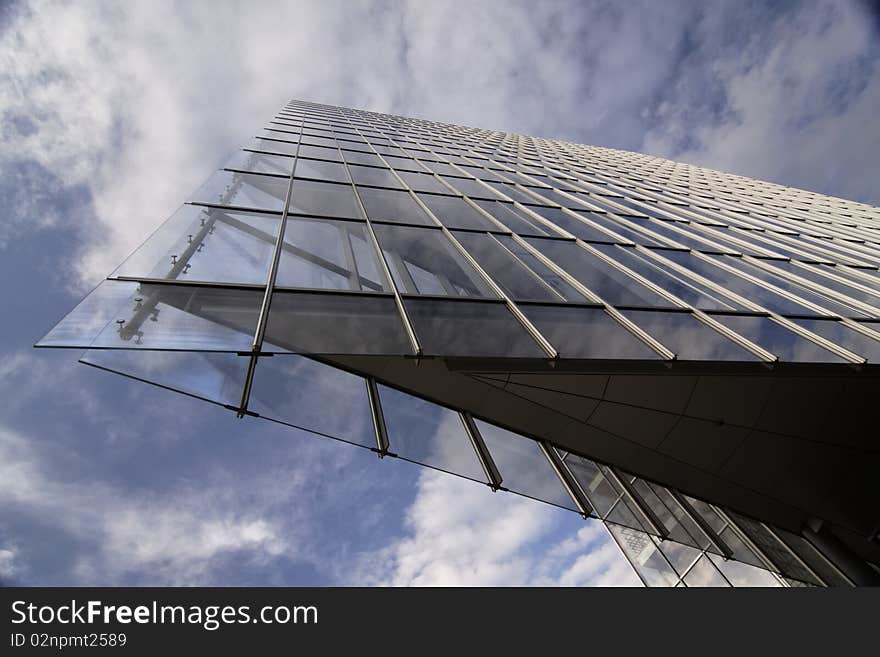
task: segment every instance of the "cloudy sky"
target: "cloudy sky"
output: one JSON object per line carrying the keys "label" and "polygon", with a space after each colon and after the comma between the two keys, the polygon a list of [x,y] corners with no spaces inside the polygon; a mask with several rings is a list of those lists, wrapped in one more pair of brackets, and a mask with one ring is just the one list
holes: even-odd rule
{"label": "cloudy sky", "polygon": [[542,584],[634,584],[634,576],[600,526],[569,513],[390,459],[255,421],[237,421],[226,411],[76,364],[76,353],[33,351],[30,346],[117,264],[290,97],[638,151],[880,205],[880,11],[869,2],[821,1],[544,2],[184,1],[85,2],[0,2],[0,308],[0,582],[28,584]]}

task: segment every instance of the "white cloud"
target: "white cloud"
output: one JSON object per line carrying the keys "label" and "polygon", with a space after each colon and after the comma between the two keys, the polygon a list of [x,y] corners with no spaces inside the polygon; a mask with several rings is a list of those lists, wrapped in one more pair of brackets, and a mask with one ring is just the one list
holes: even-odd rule
{"label": "white cloud", "polygon": [[615,586],[640,584],[629,565],[618,552],[600,523],[590,520],[571,535],[567,527],[576,516],[572,513],[508,493],[489,494],[484,486],[427,469],[420,478],[417,497],[407,513],[408,533],[362,568],[373,576],[363,575],[368,583],[404,586],[511,586],[542,585],[583,586],[592,585]]}

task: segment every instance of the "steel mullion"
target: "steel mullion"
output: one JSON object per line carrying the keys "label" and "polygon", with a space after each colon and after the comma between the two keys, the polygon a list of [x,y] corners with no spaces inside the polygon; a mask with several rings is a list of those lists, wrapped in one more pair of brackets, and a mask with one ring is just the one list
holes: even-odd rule
{"label": "steel mullion", "polygon": [[545,441],[538,439],[537,443],[546,458],[568,494],[578,509],[583,518],[586,519],[595,511],[577,481],[570,472],[565,464],[559,456],[554,447]]}

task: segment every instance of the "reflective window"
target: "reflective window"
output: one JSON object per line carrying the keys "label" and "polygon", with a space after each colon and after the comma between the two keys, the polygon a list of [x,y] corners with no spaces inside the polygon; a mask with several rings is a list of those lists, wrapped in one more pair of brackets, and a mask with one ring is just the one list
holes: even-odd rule
{"label": "reflective window", "polygon": [[312,214],[322,216],[347,217],[361,218],[362,214],[358,206],[350,185],[318,182],[307,180],[294,180],[290,202],[289,212],[301,214]]}
{"label": "reflective window", "polygon": [[418,204],[407,191],[377,189],[358,186],[357,190],[366,210],[368,216],[371,220],[426,225],[435,225]]}
{"label": "reflective window", "polygon": [[572,510],[578,509],[536,441],[480,420],[474,421],[502,478],[502,486],[510,491]]}
{"label": "reflective window", "polygon": [[[597,212],[583,212],[579,211],[577,214],[586,218],[598,225],[621,236],[625,239],[635,243],[650,246],[671,246],[666,241],[662,241],[651,237],[646,233],[632,228],[619,219],[614,219],[609,215]],[[620,241],[618,238],[613,241]]]}
{"label": "reflective window", "polygon": [[497,227],[460,197],[434,195],[428,194],[418,194],[419,198],[444,225],[449,228],[458,228],[488,230],[493,230]]}
{"label": "reflective window", "polygon": [[384,166],[383,163],[378,155],[371,153],[348,150],[342,150],[342,154],[346,162],[350,164],[360,164],[379,167]]}
{"label": "reflective window", "polygon": [[597,464],[590,460],[575,454],[569,453],[564,456],[564,462],[588,499],[599,518],[604,518],[614,506],[620,496],[618,492],[608,481],[606,477]]}
{"label": "reflective window", "polygon": [[[289,157],[255,152],[248,150],[238,151],[224,164],[224,168],[242,170],[252,172],[290,176],[293,164],[293,159]],[[255,147],[253,143],[248,147]]]}
{"label": "reflective window", "polygon": [[390,169],[355,165],[349,165],[349,169],[354,182],[359,185],[369,185],[399,189],[403,189],[403,185],[400,182],[393,174]]}
{"label": "reflective window", "polygon": [[442,356],[520,358],[547,358],[538,344],[510,312],[504,303],[406,298],[404,304],[425,355]]}
{"label": "reflective window", "polygon": [[127,349],[96,349],[87,351],[80,361],[86,364],[222,405],[239,405],[246,373],[250,358],[233,353],[131,350]]}
{"label": "reflective window", "polygon": [[265,283],[280,221],[280,215],[216,209],[185,204],[167,221],[116,270],[112,276],[191,280],[242,283]]}
{"label": "reflective window", "polygon": [[568,214],[559,209],[551,208],[535,207],[534,211],[540,215],[574,236],[586,241],[603,242],[609,243],[625,241],[625,238],[619,237],[595,227]]}
{"label": "reflective window", "polygon": [[[259,359],[255,370],[249,405],[249,409],[266,418],[372,449],[377,446],[365,379],[341,370],[294,354],[285,354],[275,357]],[[326,412],[333,407],[334,413]]]}
{"label": "reflective window", "polygon": [[700,559],[691,569],[684,578],[684,582],[691,587],[720,587],[729,586],[729,584],[715,567],[710,558],[704,554]]}
{"label": "reflective window", "polygon": [[443,176],[443,180],[454,188],[458,193],[472,197],[481,198],[497,198],[498,195],[494,193],[491,189],[474,180],[465,178],[457,177]]}
{"label": "reflective window", "polygon": [[649,360],[660,359],[659,355],[600,308],[568,306],[546,306],[528,304],[520,308],[538,329],[544,337],[548,339],[564,358],[603,359],[636,359]]}
{"label": "reflective window", "polygon": [[412,350],[393,297],[340,294],[317,294],[305,292],[275,291],[272,297],[263,349],[268,352],[288,352],[306,354],[369,354],[396,355],[411,354]]}
{"label": "reflective window", "polygon": [[449,409],[380,384],[378,388],[389,441],[389,450],[402,458],[485,483],[487,480],[459,414]]}
{"label": "reflective window", "polygon": [[491,235],[484,233],[454,232],[456,239],[461,243],[488,274],[511,298],[527,300],[563,301],[564,299],[533,273],[518,259]]}
{"label": "reflective window", "polygon": [[[225,351],[250,351],[263,293],[260,289],[248,290],[161,284],[135,284],[135,289],[92,342],[83,346],[132,349]],[[105,284],[125,285],[114,281],[106,281]]]}
{"label": "reflective window", "polygon": [[358,291],[388,291],[384,284],[373,248],[369,245],[364,225],[360,223],[293,217],[289,216],[276,281],[278,286],[342,289]]}
{"label": "reflective window", "polygon": [[314,158],[342,162],[342,157],[338,148],[331,148],[302,144],[298,152],[298,156],[302,158]]}
{"label": "reflective window", "polygon": [[413,190],[419,192],[431,192],[445,194],[449,194],[450,190],[432,175],[428,173],[413,173],[404,171],[399,174],[406,184]]}
{"label": "reflective window", "polygon": [[478,200],[476,203],[513,232],[523,235],[546,235],[555,234],[552,230],[543,225],[537,220],[517,208],[511,203],[504,202],[482,201]]}
{"label": "reflective window", "polygon": [[[840,268],[826,267],[822,270],[806,265],[799,265],[792,262],[772,261],[767,261],[767,264],[804,279],[812,281],[819,285],[843,294],[851,298],[880,308],[880,293],[875,294],[837,280],[822,274],[826,272],[840,274]],[[861,286],[870,286],[865,280]]]}
{"label": "reflective window", "polygon": [[871,363],[880,362],[880,341],[874,339],[849,327],[841,322],[828,319],[813,319],[793,318],[791,321],[824,338],[856,354],[864,357]]}
{"label": "reflective window", "polygon": [[733,292],[773,312],[784,314],[796,314],[801,313],[816,314],[813,310],[805,306],[766,288],[761,285],[740,277],[735,274],[722,269],[709,262],[690,253],[675,251],[663,251],[663,257],[673,261]]}
{"label": "reflective window", "polygon": [[676,354],[677,360],[720,360],[749,361],[760,360],[757,356],[727,338],[700,320],[690,312],[640,311],[627,310],[622,312],[629,319]]}
{"label": "reflective window", "polygon": [[476,270],[472,268],[443,233],[437,229],[382,225],[375,225],[374,229],[395,281],[401,292],[416,294],[489,297],[495,295]]}
{"label": "reflective window", "polygon": [[192,201],[219,205],[234,206],[263,210],[283,211],[289,182],[287,178],[255,174],[221,171],[212,176],[193,196]]}
{"label": "reflective window", "polygon": [[768,317],[721,315],[714,315],[715,319],[724,324],[746,338],[779,357],[780,361],[803,362],[846,362],[844,359],[816,344],[791,331]]}
{"label": "reflective window", "polygon": [[584,296],[545,265],[535,256],[511,237],[503,235],[496,235],[495,238],[509,251],[514,254],[545,282],[564,298],[568,301],[582,302],[586,300]]}
{"label": "reflective window", "polygon": [[647,533],[615,524],[609,524],[608,527],[614,537],[639,575],[648,586],[674,586],[679,578],[672,567],[663,556],[651,538]]}
{"label": "reflective window", "polygon": [[576,244],[568,242],[542,239],[526,238],[532,245],[564,269],[592,292],[613,305],[661,307],[675,307],[672,303],[629,276]]}
{"label": "reflective window", "polygon": [[305,159],[301,157],[297,159],[295,171],[295,177],[300,178],[310,178],[343,183],[347,183],[348,181],[344,165],[338,162],[334,162]]}
{"label": "reflective window", "polygon": [[[282,132],[268,131],[264,131],[264,136],[269,138],[262,138],[254,139],[251,143],[251,147],[264,152],[275,153],[286,155],[296,156],[298,148],[297,135]],[[289,175],[289,169],[286,173]]]}

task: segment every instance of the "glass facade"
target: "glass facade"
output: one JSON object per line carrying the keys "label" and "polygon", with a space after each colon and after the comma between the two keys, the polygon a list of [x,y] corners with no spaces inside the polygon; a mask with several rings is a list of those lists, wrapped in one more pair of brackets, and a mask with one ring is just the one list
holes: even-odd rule
{"label": "glass facade", "polygon": [[[368,374],[345,372],[320,359],[329,356],[444,360],[451,371],[492,363],[495,371],[526,372],[550,365],[558,372],[613,371],[699,373],[728,371],[717,368],[872,367],[880,355],[880,208],[633,153],[292,100],[114,272],[51,330],[36,346],[90,349],[84,363],[218,403],[233,410],[423,464],[598,518],[647,586],[836,585],[850,580],[808,541],[783,540],[784,530],[618,469],[628,462],[606,463],[556,443],[554,435],[512,430],[504,418],[481,417],[461,403],[429,401],[406,386]],[[624,432],[636,416],[665,429],[652,448],[674,450],[689,431],[746,440],[752,427],[743,422],[713,426],[711,413],[687,415],[698,394],[677,411],[636,402],[628,417],[610,399],[611,377],[593,398],[565,388],[515,384],[507,376],[500,388],[612,434]],[[340,426],[316,409],[333,407],[340,394],[362,413],[357,423]],[[278,392],[297,387],[307,390],[306,404]],[[727,467],[713,450],[699,457],[714,468]]]}

